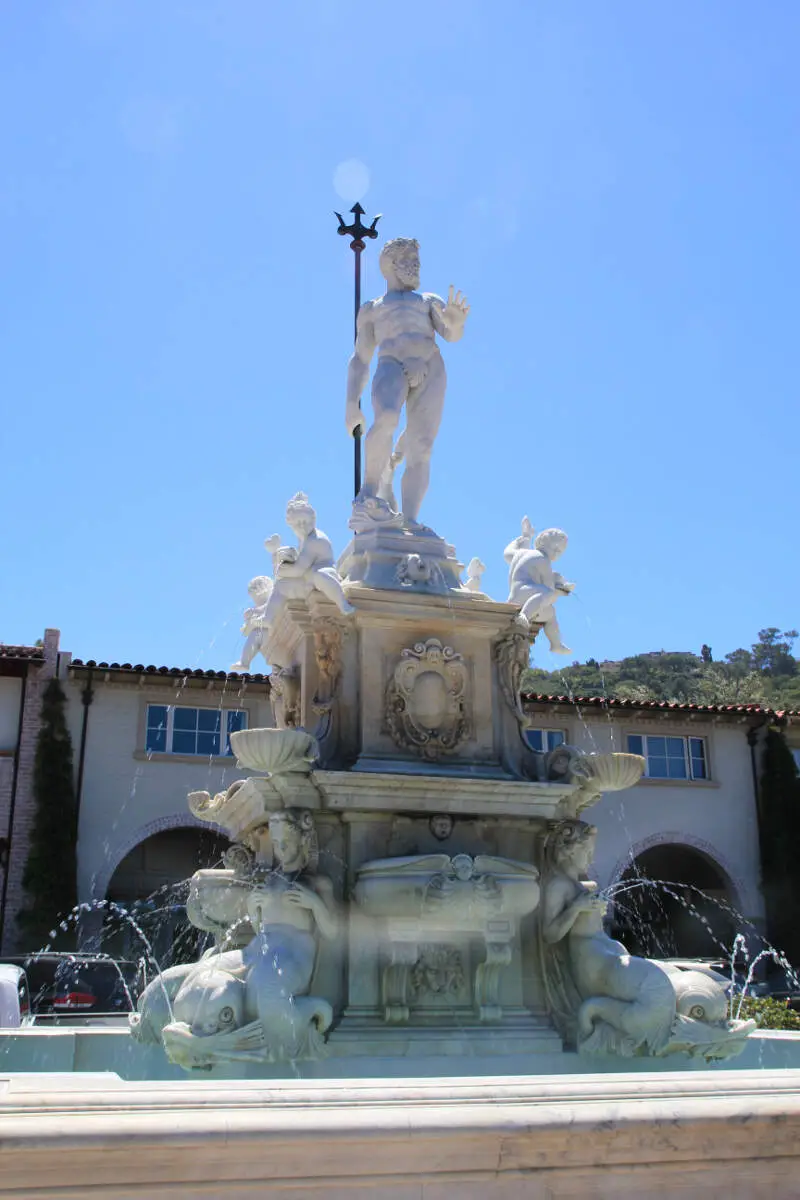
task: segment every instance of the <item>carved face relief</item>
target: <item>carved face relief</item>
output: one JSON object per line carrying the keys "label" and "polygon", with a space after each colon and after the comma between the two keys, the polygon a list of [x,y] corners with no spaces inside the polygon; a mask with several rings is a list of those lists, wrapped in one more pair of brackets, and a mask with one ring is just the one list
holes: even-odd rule
{"label": "carved face relief", "polygon": [[465,977],[461,953],[456,948],[443,945],[422,946],[420,955],[411,972],[411,988],[416,997],[451,995],[458,993],[464,985]]}
{"label": "carved face relief", "polygon": [[280,810],[270,815],[268,828],[271,839],[274,858],[283,871],[293,871],[302,870],[309,862],[309,843],[314,830],[313,818],[307,810]]}
{"label": "carved face relief", "polygon": [[469,733],[466,700],[468,673],[462,656],[436,639],[432,638],[402,651],[387,688],[385,715],[387,731],[401,749],[410,750],[429,760],[437,760],[442,754],[453,752]]}
{"label": "carved face relief", "polygon": [[454,820],[450,814],[435,814],[430,818],[429,825],[430,832],[437,841],[443,841],[449,838],[454,826]]}

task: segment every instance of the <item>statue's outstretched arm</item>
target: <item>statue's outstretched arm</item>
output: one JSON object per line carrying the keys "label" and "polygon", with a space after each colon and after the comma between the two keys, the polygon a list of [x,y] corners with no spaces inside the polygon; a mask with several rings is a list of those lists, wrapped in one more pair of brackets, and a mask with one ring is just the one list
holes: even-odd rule
{"label": "statue's outstretched arm", "polygon": [[530,548],[534,533],[533,527],[527,515],[523,517],[521,524],[521,534],[510,542],[507,546],[504,552],[504,558],[507,563],[511,563],[516,553],[521,550]]}
{"label": "statue's outstretched arm", "polygon": [[369,301],[361,307],[358,315],[356,344],[348,366],[346,409],[346,428],[351,437],[356,428],[364,422],[360,407],[360,398],[368,381],[370,363],[376,347],[376,337],[372,315],[373,302]]}

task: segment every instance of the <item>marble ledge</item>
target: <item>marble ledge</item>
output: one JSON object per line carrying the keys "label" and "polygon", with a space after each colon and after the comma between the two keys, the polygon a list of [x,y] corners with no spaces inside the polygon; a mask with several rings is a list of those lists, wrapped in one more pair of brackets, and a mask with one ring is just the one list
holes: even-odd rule
{"label": "marble ledge", "polygon": [[704,789],[718,789],[722,786],[718,780],[709,780],[681,779],[680,778],[672,779],[648,778],[643,776],[635,786],[658,787],[675,787],[682,788],[686,787]]}
{"label": "marble ledge", "polygon": [[[356,610],[354,618],[358,624],[373,623],[383,624],[387,620],[394,623],[417,625],[421,619],[440,621],[451,620],[458,622],[458,632],[471,631],[492,626],[499,631],[511,626],[518,614],[518,607],[504,602],[477,599],[473,593],[466,591],[462,593],[453,592],[445,595],[429,593],[371,588],[358,584],[349,584],[347,588],[347,598]],[[531,630],[538,630],[539,624],[533,624]]]}
{"label": "marble ledge", "polygon": [[163,763],[167,762],[178,763],[185,765],[201,765],[202,767],[227,766],[234,769],[239,773],[250,773],[247,768],[237,767],[236,759],[229,755],[195,755],[160,752],[154,752],[138,749],[131,754],[135,761]]}
{"label": "marble ledge", "polygon": [[636,1197],[788,1197],[800,1195],[800,1070],[590,1076],[419,1080],[239,1082],[124,1083],[111,1077],[81,1081],[79,1077],[0,1077],[0,1196],[62,1197],[211,1196],[344,1200],[351,1195],[378,1195],[394,1200],[444,1200],[455,1193],[470,1200]]}
{"label": "marble ledge", "polygon": [[527,782],[493,777],[449,776],[415,773],[403,774],[365,770],[344,772],[314,771],[310,777],[323,795],[323,809],[342,811],[371,811],[469,814],[488,818],[497,815],[550,819],[560,816],[577,785]]}

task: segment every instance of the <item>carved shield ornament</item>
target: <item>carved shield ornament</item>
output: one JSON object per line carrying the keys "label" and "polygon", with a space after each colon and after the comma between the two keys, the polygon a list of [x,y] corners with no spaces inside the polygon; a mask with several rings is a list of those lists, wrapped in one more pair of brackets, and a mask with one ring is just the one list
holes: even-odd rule
{"label": "carved shield ornament", "polygon": [[433,760],[453,751],[467,738],[469,731],[467,708],[468,671],[462,656],[434,637],[402,651],[388,683],[385,714],[388,732],[400,749],[413,751],[423,758]]}

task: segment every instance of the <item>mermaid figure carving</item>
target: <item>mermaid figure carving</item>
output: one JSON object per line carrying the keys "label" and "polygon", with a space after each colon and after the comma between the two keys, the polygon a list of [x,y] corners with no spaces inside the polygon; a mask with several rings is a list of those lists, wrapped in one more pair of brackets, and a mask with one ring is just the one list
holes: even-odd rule
{"label": "mermaid figure carving", "polygon": [[546,861],[540,910],[542,955],[549,1004],[562,1036],[585,1055],[660,1056],[679,1051],[710,1060],[738,1055],[756,1022],[729,1020],[725,983],[699,971],[686,970],[630,955],[623,945],[604,933],[602,921],[608,902],[597,893],[597,884],[585,878],[594,854],[597,829],[581,821],[564,821],[551,833],[546,848]]}
{"label": "mermaid figure carving", "polygon": [[[143,1041],[161,1041],[170,1060],[188,1069],[209,1068],[219,1062],[242,1061],[270,1062],[320,1057],[324,1052],[324,1035],[334,1016],[328,1001],[308,995],[316,962],[319,939],[334,940],[339,927],[331,880],[316,873],[316,837],[312,814],[307,810],[289,808],[270,813],[268,829],[274,860],[271,870],[256,861],[249,873],[240,877],[232,903],[232,927],[245,927],[251,935],[241,948],[226,949],[224,940],[197,963],[169,969],[149,985],[139,1000],[138,1012],[131,1020],[133,1034]],[[194,924],[209,928],[201,897],[195,895],[189,912]],[[221,872],[198,872],[207,877]]]}

